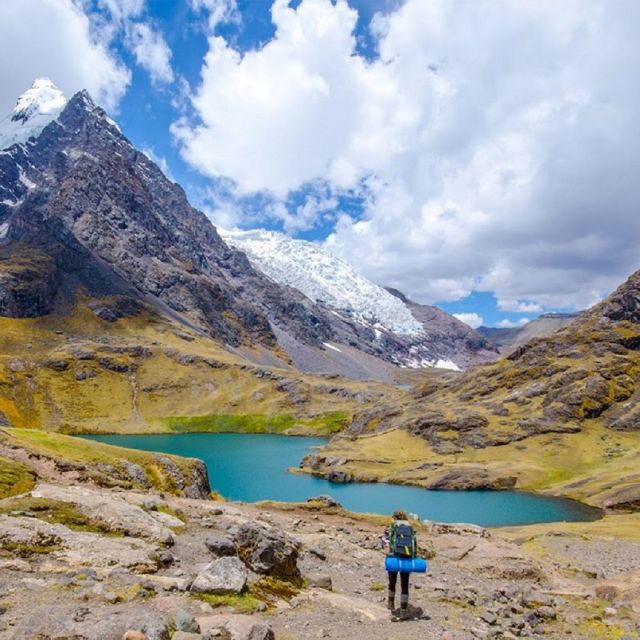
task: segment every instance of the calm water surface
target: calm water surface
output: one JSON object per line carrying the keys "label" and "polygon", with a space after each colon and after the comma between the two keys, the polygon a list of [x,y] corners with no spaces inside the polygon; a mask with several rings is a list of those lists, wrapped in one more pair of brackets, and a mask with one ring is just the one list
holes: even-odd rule
{"label": "calm water surface", "polygon": [[336,484],[304,474],[293,474],[286,471],[290,467],[297,467],[301,459],[312,449],[325,443],[325,439],[271,435],[237,434],[166,434],[162,435],[128,435],[86,436],[92,439],[123,447],[200,458],[207,464],[211,487],[230,500],[249,502],[269,499],[280,501],[303,501],[313,496],[327,493],[351,511],[388,514],[400,508],[426,519],[444,522],[467,522],[487,526],[509,525],[557,521],[585,521],[598,519],[600,512],[574,501],[519,492],[463,491],[433,491],[412,487],[367,483]]}

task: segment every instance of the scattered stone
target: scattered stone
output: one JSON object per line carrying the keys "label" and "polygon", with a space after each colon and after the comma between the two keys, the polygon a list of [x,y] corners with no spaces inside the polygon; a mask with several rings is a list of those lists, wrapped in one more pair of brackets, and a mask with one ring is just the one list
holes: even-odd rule
{"label": "scattered stone", "polygon": [[543,606],[538,608],[533,612],[540,618],[546,620],[552,620],[556,619],[557,615],[555,609],[550,606]]}
{"label": "scattered stone", "polygon": [[200,640],[204,638],[201,634],[181,631],[177,631],[172,637],[172,640]]}
{"label": "scattered stone", "polygon": [[487,623],[489,625],[493,625],[497,622],[497,618],[495,614],[487,611],[479,615],[480,619]]}
{"label": "scattered stone", "polygon": [[188,612],[182,609],[174,609],[171,614],[174,628],[178,631],[193,633],[199,633],[200,628],[194,617]]}
{"label": "scattered stone", "polygon": [[140,631],[134,630],[129,630],[123,635],[122,640],[146,640],[145,634]]}
{"label": "scattered stone", "polygon": [[148,575],[144,576],[140,576],[141,583],[144,588],[156,590],[173,591],[183,592],[188,590],[190,586],[190,580],[186,578],[166,576]]}
{"label": "scattered stone", "polygon": [[198,575],[192,584],[190,590],[197,593],[227,594],[234,593],[240,593],[245,588],[247,580],[247,570],[241,560],[236,557],[223,557],[210,563]]}
{"label": "scattered stone", "polygon": [[331,576],[327,575],[319,575],[315,576],[309,576],[307,579],[307,583],[309,587],[313,587],[325,589],[331,591],[332,589],[332,580]]}
{"label": "scattered stone", "polygon": [[92,369],[82,369],[75,372],[75,379],[78,381],[84,381],[88,379],[94,378],[98,375],[97,372]]}
{"label": "scattered stone", "polygon": [[205,541],[206,548],[218,557],[233,556],[237,555],[235,544],[231,539],[218,534],[209,535]]}
{"label": "scattered stone", "polygon": [[326,560],[326,555],[322,550],[317,547],[308,547],[308,552],[316,557],[321,560],[324,561]]}
{"label": "scattered stone", "polygon": [[207,634],[217,637],[213,633],[218,632],[218,637],[222,635],[222,632],[226,632],[230,640],[275,640],[275,636],[271,628],[265,623],[250,616],[237,614],[220,614],[211,616],[197,618],[202,633],[206,638]]}
{"label": "scattered stone", "polygon": [[146,640],[170,640],[168,628],[165,622],[161,619],[153,619],[146,623],[143,628],[143,632]]}

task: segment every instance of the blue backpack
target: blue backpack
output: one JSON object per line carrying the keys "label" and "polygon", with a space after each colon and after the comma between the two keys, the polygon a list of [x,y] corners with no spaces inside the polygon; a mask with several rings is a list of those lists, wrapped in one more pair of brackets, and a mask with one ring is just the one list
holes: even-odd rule
{"label": "blue backpack", "polygon": [[397,557],[411,558],[415,557],[417,552],[417,545],[416,536],[413,528],[409,523],[402,521],[398,521],[391,524],[390,541],[390,554]]}

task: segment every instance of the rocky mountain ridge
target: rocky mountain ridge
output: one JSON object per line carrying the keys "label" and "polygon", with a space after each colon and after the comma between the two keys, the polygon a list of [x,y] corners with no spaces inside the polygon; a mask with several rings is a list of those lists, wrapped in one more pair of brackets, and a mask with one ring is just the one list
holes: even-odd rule
{"label": "rocky mountain ridge", "polygon": [[506,355],[526,343],[531,339],[547,337],[560,330],[579,317],[580,313],[545,313],[521,326],[509,328],[491,327],[482,326],[477,329],[478,333],[483,336],[498,348],[501,354]]}
{"label": "rocky mountain ridge", "polygon": [[[151,160],[134,148],[107,114],[82,91],[62,105],[56,89],[39,81],[20,101],[11,121],[20,133],[5,136],[2,144],[10,144],[0,154],[0,314],[11,317],[36,317],[71,304],[79,286],[96,299],[112,296],[146,303],[234,349],[259,345],[273,352],[285,365],[288,361],[304,371],[343,373],[352,377],[390,377],[383,365],[425,364],[411,352],[413,343],[389,331],[376,329],[336,314],[291,287],[282,286],[255,269],[242,252],[227,246],[204,215],[190,206],[181,188],[168,180]],[[469,348],[465,347],[464,362],[474,360]]]}

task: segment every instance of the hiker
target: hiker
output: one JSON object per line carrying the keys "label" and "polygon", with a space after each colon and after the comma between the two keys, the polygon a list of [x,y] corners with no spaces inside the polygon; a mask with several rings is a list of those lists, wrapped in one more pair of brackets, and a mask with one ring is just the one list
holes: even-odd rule
{"label": "hiker", "polygon": [[[417,553],[417,545],[415,532],[408,520],[407,514],[403,511],[398,510],[393,513],[391,525],[386,530],[381,539],[383,549],[388,556],[399,558],[414,558]],[[409,584],[410,573],[406,572],[400,572],[401,591],[400,602],[400,617],[404,619],[408,616]],[[395,608],[395,594],[398,575],[399,571],[388,571],[388,607],[392,612]]]}

